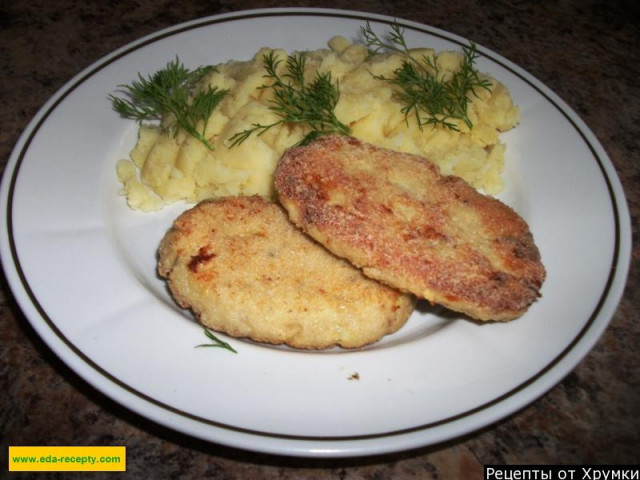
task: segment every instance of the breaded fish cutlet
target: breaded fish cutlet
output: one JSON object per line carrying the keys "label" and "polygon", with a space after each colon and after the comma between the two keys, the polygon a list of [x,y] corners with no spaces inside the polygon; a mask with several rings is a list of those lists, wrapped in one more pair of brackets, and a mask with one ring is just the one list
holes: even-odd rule
{"label": "breaded fish cutlet", "polygon": [[546,273],[527,223],[512,209],[496,199],[479,193],[460,178],[441,175],[437,166],[422,157],[381,148],[345,136],[326,136],[306,146],[289,149],[280,161],[275,174],[275,187],[280,201],[295,224],[338,256],[348,259],[368,276],[479,320],[510,320],[522,315],[538,296]]}
{"label": "breaded fish cutlet", "polygon": [[402,327],[413,311],[416,298],[368,278],[348,262],[335,256],[296,228],[288,219],[281,206],[257,196],[247,197],[231,197],[204,201],[179,216],[161,241],[159,248],[158,273],[167,279],[170,291],[179,306],[191,309],[202,324],[214,330],[234,336],[272,344],[285,344],[295,348],[318,349],[336,346],[355,348],[374,342]]}

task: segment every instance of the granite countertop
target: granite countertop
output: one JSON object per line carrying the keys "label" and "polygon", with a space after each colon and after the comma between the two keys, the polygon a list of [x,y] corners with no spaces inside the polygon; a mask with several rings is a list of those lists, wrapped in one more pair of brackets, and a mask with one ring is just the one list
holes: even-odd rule
{"label": "granite countertop", "polygon": [[[164,428],[132,413],[92,388],[66,366],[40,340],[15,303],[3,277],[0,292],[0,391],[1,469],[5,470],[7,445],[127,445],[127,476],[134,478],[279,478],[350,479],[408,478],[434,479],[481,478],[484,464],[529,464],[640,463],[640,264],[640,250],[634,242],[631,270],[623,299],[608,329],[589,355],[563,381],[538,400],[505,419],[476,432],[439,445],[379,457],[333,460],[290,458],[253,453],[203,442]],[[640,211],[640,81],[640,9],[634,1],[561,0],[554,2],[502,1],[490,2],[466,0],[455,2],[406,0],[300,1],[252,0],[182,1],[148,0],[107,2],[64,0],[53,2],[0,2],[0,70],[3,76],[0,85],[0,158],[3,168],[19,135],[46,100],[79,71],[113,50],[144,35],[180,22],[241,9],[287,6],[347,8],[409,19],[428,24],[470,39],[520,65],[551,88],[578,113],[606,149],[622,181],[630,207],[635,242]]]}

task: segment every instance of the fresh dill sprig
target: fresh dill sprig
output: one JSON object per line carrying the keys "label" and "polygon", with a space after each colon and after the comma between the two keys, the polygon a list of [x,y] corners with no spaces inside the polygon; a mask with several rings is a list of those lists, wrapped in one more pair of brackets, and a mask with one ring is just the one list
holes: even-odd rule
{"label": "fresh dill sprig", "polygon": [[205,335],[212,341],[212,343],[204,344],[197,345],[196,348],[203,347],[211,347],[222,348],[230,351],[234,353],[238,352],[228,343],[221,340],[213,334],[210,330],[205,328],[204,331]]}
{"label": "fresh dill sprig", "polygon": [[[138,72],[138,81],[134,81],[129,85],[118,85],[125,98],[109,95],[114,109],[123,117],[133,119],[141,122],[145,120],[165,120],[165,129],[170,131],[175,135],[179,127],[200,141],[210,149],[214,147],[204,136],[207,121],[215,108],[228,92],[227,90],[208,87],[193,94],[197,83],[206,75],[217,70],[212,66],[202,66],[192,70],[187,69],[177,58],[173,61],[167,63],[166,67],[145,78]],[[198,122],[202,122],[202,131],[198,130]]]}
{"label": "fresh dill sprig", "polygon": [[492,83],[488,80],[481,78],[473,63],[479,57],[475,43],[471,43],[469,47],[463,47],[463,57],[460,69],[452,74],[450,78],[443,78],[437,60],[423,55],[419,58],[413,55],[406,42],[403,29],[396,23],[392,24],[388,42],[383,41],[373,30],[368,22],[361,30],[371,55],[388,50],[402,53],[406,56],[400,67],[395,70],[392,77],[373,75],[377,79],[389,82],[399,88],[397,95],[403,106],[401,110],[407,121],[411,115],[421,129],[424,125],[439,126],[458,131],[457,121],[461,120],[471,129],[473,125],[468,113],[468,106],[472,95],[477,95],[477,89],[491,90]]}
{"label": "fresh dill sprig", "polygon": [[333,83],[330,72],[317,72],[313,80],[305,85],[305,73],[306,57],[305,52],[286,56],[286,71],[282,75],[278,74],[278,68],[282,60],[271,51],[263,56],[266,73],[264,77],[273,81],[268,85],[261,85],[260,89],[273,89],[273,98],[270,102],[269,109],[277,114],[279,120],[269,124],[254,123],[250,128],[235,134],[230,138],[231,146],[239,145],[254,133],[260,135],[275,126],[286,123],[301,124],[310,127],[310,132],[296,145],[305,145],[322,135],[333,133],[348,135],[351,129],[339,121],[335,115],[334,110],[340,97],[339,82]]}

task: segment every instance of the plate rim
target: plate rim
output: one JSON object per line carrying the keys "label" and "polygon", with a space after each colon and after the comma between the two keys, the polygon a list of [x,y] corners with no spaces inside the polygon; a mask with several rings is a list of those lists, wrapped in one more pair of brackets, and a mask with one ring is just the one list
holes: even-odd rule
{"label": "plate rim", "polygon": [[[478,412],[488,411],[532,387],[535,383],[549,379],[546,375],[572,356],[571,365],[558,372],[538,393],[514,404],[505,414],[496,414],[480,423],[489,424],[532,402],[555,385],[566,375],[589,353],[608,325],[622,296],[629,269],[631,236],[629,214],[625,196],[614,166],[596,137],[572,109],[551,90],[523,69],[490,50],[478,45],[480,53],[507,70],[532,87],[566,118],[588,147],[605,183],[614,219],[614,247],[609,274],[601,295],[590,316],[574,339],[542,369],[522,383],[489,402],[453,416],[431,423],[393,431],[363,435],[325,436],[305,436],[258,431],[214,421],[191,414],[157,400],[115,377],[95,362],[68,339],[40,304],[22,268],[13,232],[13,214],[14,194],[21,167],[28,157],[29,147],[42,127],[61,102],[88,79],[120,58],[155,42],[192,29],[209,28],[218,23],[276,16],[317,16],[336,17],[362,21],[369,20],[388,24],[396,22],[405,27],[462,45],[467,42],[462,37],[431,26],[404,19],[360,11],[303,7],[253,9],[204,17],[168,27],[129,43],[94,62],[62,86],[40,109],[26,127],[11,153],[2,179],[1,198],[5,225],[2,232],[0,256],[7,281],[13,295],[30,323],[53,352],[92,386],[111,398],[135,397],[143,402],[191,421],[238,434],[301,444],[312,442],[323,444],[364,441],[407,436],[456,422],[463,418],[474,417]],[[103,377],[105,381],[123,391],[116,394],[83,371],[86,367]],[[272,453],[294,450],[299,454],[310,455],[312,449],[305,447],[299,453],[298,446],[293,445],[288,448],[277,447]],[[329,449],[331,457],[346,454],[352,450],[343,447],[337,451]],[[125,403],[124,406],[147,418],[149,413]],[[172,423],[153,418],[157,422],[176,430],[181,430]],[[207,440],[225,444],[224,440],[196,435]],[[583,351],[575,351],[576,345],[588,341]],[[70,356],[83,362],[80,366],[70,363]],[[56,336],[52,340],[42,333],[47,329]],[[456,437],[468,432],[462,429],[447,438]],[[262,446],[257,451],[270,451],[268,447]],[[186,434],[195,435],[189,431],[182,430]],[[240,443],[241,448],[250,449]]]}

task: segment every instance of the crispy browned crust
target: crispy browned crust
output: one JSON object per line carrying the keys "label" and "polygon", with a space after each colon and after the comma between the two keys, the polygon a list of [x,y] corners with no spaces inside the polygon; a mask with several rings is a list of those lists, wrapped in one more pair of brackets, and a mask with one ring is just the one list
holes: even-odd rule
{"label": "crispy browned crust", "polygon": [[292,221],[334,253],[349,260],[371,277],[479,320],[508,320],[520,316],[538,296],[545,274],[538,249],[525,221],[509,207],[494,198],[480,194],[460,178],[441,175],[437,167],[425,158],[375,147],[350,137],[326,136],[305,147],[292,148],[285,153],[275,173],[275,186],[281,203],[287,210]]}
{"label": "crispy browned crust", "polygon": [[413,310],[415,298],[368,278],[348,262],[335,256],[296,228],[279,205],[257,196],[247,197],[231,197],[203,202],[179,216],[160,243],[158,273],[167,279],[171,293],[180,306],[191,309],[200,322],[210,328],[237,337],[244,337],[256,341],[312,349],[326,348],[336,345],[349,348],[359,347],[376,341],[404,325]]}

